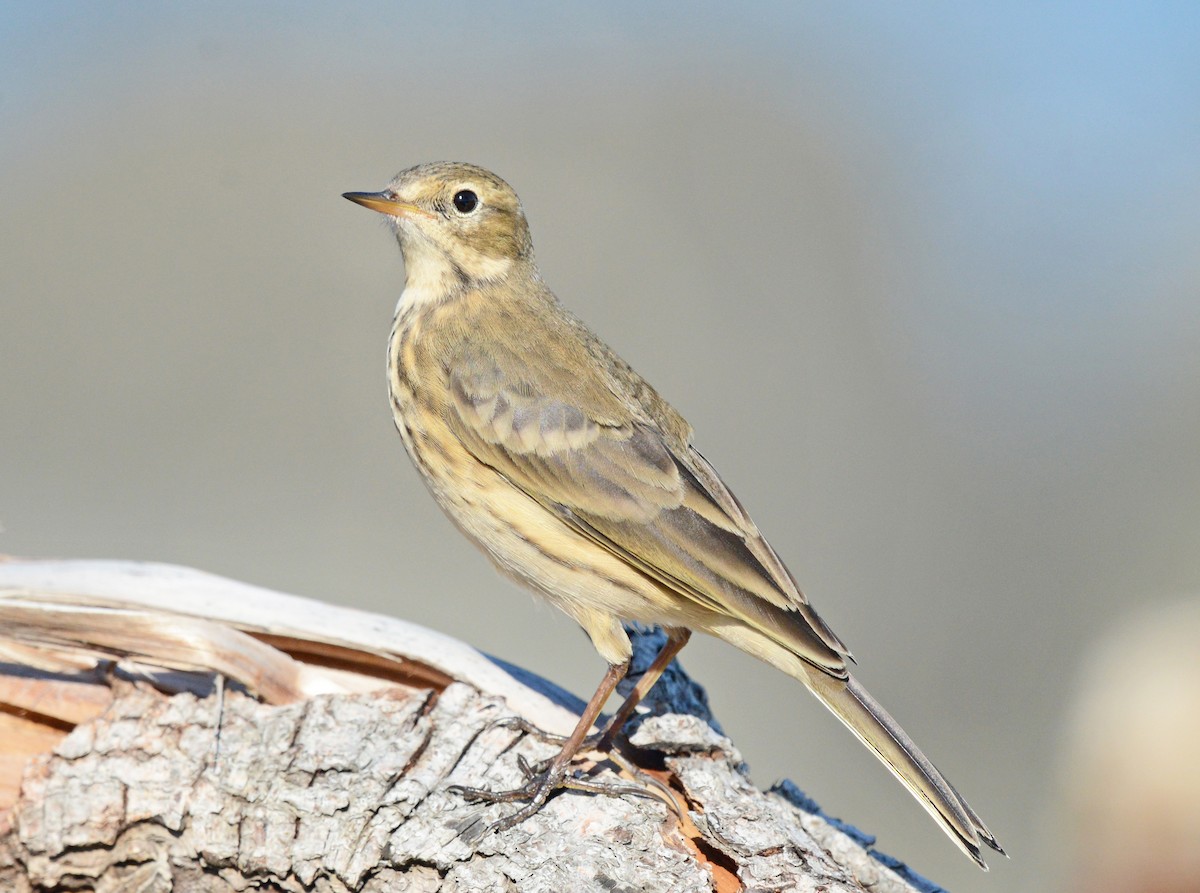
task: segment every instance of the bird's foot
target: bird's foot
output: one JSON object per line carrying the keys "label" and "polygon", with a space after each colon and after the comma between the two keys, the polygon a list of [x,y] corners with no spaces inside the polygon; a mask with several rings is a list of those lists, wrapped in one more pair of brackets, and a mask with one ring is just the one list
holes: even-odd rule
{"label": "bird's foot", "polygon": [[[576,753],[596,752],[601,753],[644,787],[658,790],[675,813],[680,814],[679,806],[667,785],[654,776],[645,772],[615,746],[614,736],[609,728],[605,727],[583,739]],[[491,721],[484,729],[501,728],[515,730],[545,743],[563,746],[568,740],[568,736],[549,733],[519,715],[511,714]],[[550,758],[533,765],[531,772],[526,773],[527,785],[533,775],[540,775],[548,771],[554,758]],[[524,766],[528,766],[523,757],[518,756],[518,761]],[[626,746],[633,747],[625,737],[621,736]],[[568,783],[560,787],[569,787]]]}
{"label": "bird's foot", "polygon": [[[593,782],[581,779],[578,775],[572,778],[566,778],[560,787],[569,787],[579,790],[590,790],[599,793],[612,793],[612,788],[621,788],[615,794],[630,793],[625,788],[634,788],[639,796],[649,796],[649,790],[655,790],[678,817],[682,815],[681,809],[669,786],[658,778],[644,771],[620,750],[606,729],[588,736],[582,741],[578,753],[599,752],[634,779],[641,786]],[[546,732],[522,717],[513,715],[492,722],[489,727],[502,727],[518,730],[546,743],[562,745],[567,741],[567,737]],[[527,784],[531,777],[547,772],[554,757],[533,765],[526,773]],[[524,771],[530,765],[519,755],[518,760]],[[633,747],[628,740],[623,738],[626,746]]]}
{"label": "bird's foot", "polygon": [[490,823],[475,819],[459,832],[466,843],[473,845],[489,834],[510,829],[536,814],[557,791],[566,789],[606,796],[634,796],[665,800],[678,815],[679,807],[666,785],[657,779],[645,774],[626,759],[613,751],[608,755],[619,766],[639,780],[640,784],[600,781],[585,776],[582,769],[570,770],[570,761],[558,757],[532,766],[522,754],[516,757],[526,783],[517,788],[505,791],[493,791],[460,785],[450,785],[448,790],[461,796],[469,802],[487,803],[528,801],[524,806],[511,814]]}

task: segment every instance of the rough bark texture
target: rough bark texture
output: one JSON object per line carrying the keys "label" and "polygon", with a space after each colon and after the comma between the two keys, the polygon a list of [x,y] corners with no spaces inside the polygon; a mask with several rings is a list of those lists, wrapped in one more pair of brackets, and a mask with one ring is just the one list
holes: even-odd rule
{"label": "rough bark texture", "polygon": [[[793,785],[762,793],[749,780],[733,745],[700,716],[706,713],[702,690],[675,669],[632,737],[628,753],[673,792],[677,806],[669,806],[663,794],[607,796],[564,791],[523,824],[469,845],[461,832],[516,808],[505,804],[480,806],[447,789],[451,783],[505,790],[524,781],[518,758],[535,764],[555,753],[555,745],[492,723],[513,713],[508,701],[459,681],[432,688],[390,686],[377,691],[311,695],[293,703],[268,704],[234,690],[170,694],[146,682],[107,678],[114,698],[98,717],[80,723],[52,749],[28,762],[16,805],[0,814],[0,890],[30,893],[76,890],[131,893],[229,893],[243,890],[336,893],[467,891],[648,891],[876,891],[880,893],[937,889],[867,850],[870,841],[821,815]],[[600,755],[580,769],[596,779],[631,782],[635,779]],[[639,647],[651,654],[657,646],[652,634],[639,636]]]}
{"label": "rough bark texture", "polygon": [[561,794],[528,822],[469,847],[458,833],[479,818],[494,818],[512,806],[479,807],[444,789],[449,782],[514,788],[522,781],[517,754],[535,762],[553,754],[554,748],[532,737],[487,724],[505,713],[502,703],[456,682],[442,692],[386,692],[348,696],[320,696],[299,704],[271,708],[239,694],[203,699],[187,693],[169,697],[142,684],[125,683],[110,709],[97,721],[78,727],[54,752],[32,764],[0,856],[0,888],[13,891],[71,889],[149,893],[267,889],[294,891],[708,891],[720,889],[843,891],[908,889],[859,859],[857,882],[820,844],[840,849],[844,860],[862,853],[857,844],[777,795],[758,792],[739,771],[728,743],[694,718],[676,715],[644,723],[636,743],[673,750],[664,762],[693,808],[682,824],[661,799]]}

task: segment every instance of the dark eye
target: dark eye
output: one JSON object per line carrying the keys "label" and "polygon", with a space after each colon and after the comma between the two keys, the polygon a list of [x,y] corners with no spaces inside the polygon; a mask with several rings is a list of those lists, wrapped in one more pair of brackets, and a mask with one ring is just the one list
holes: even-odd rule
{"label": "dark eye", "polygon": [[475,192],[468,190],[460,190],[454,195],[453,200],[454,206],[459,213],[466,214],[470,213],[476,209],[479,203],[479,199]]}

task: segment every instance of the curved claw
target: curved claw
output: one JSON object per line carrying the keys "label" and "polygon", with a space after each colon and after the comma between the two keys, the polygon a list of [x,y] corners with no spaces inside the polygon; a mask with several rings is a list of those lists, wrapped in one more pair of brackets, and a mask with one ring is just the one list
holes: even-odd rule
{"label": "curved claw", "polygon": [[[608,757],[623,770],[631,775],[647,788],[652,788],[658,791],[662,799],[675,815],[677,819],[683,819],[684,809],[669,786],[658,778],[643,771],[615,749],[609,752]],[[649,791],[631,786],[636,788],[641,796],[652,796]]]}
{"label": "curved claw", "polygon": [[561,788],[574,790],[608,796],[635,796],[650,799],[659,799],[655,794],[643,787],[632,783],[594,781],[583,776],[570,776],[562,780]]}
{"label": "curved claw", "polygon": [[535,765],[531,765],[526,757],[522,754],[517,754],[517,761],[518,767],[525,778],[527,784],[533,781],[541,774],[547,772],[553,759],[544,760]]}

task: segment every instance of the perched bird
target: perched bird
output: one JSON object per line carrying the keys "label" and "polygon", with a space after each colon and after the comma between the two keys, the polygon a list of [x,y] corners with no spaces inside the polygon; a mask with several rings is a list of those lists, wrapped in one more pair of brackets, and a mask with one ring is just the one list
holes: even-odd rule
{"label": "perched bird", "polygon": [[596,741],[604,749],[694,629],[717,636],[801,681],[892,771],[963,851],[985,869],[980,846],[1004,852],[981,820],[900,727],[847,670],[848,649],[813,609],[782,562],[716,472],[692,444],[692,428],[652,387],[561,304],[543,281],[534,260],[529,228],[518,196],[508,184],[484,168],[464,163],[431,163],[404,170],[380,193],[346,193],[344,197],[387,216],[401,245],[406,276],[389,341],[388,374],[395,421],[405,446],[436,500],[462,532],[480,547],[502,572],[539,593],[579,623],[610,667],[576,727],[548,768],[515,792],[466,791],[477,799],[530,801],[488,830],[509,828],[533,814],[567,778],[569,763],[629,665],[632,649],[621,620],[661,624],[669,638],[662,652]]}

